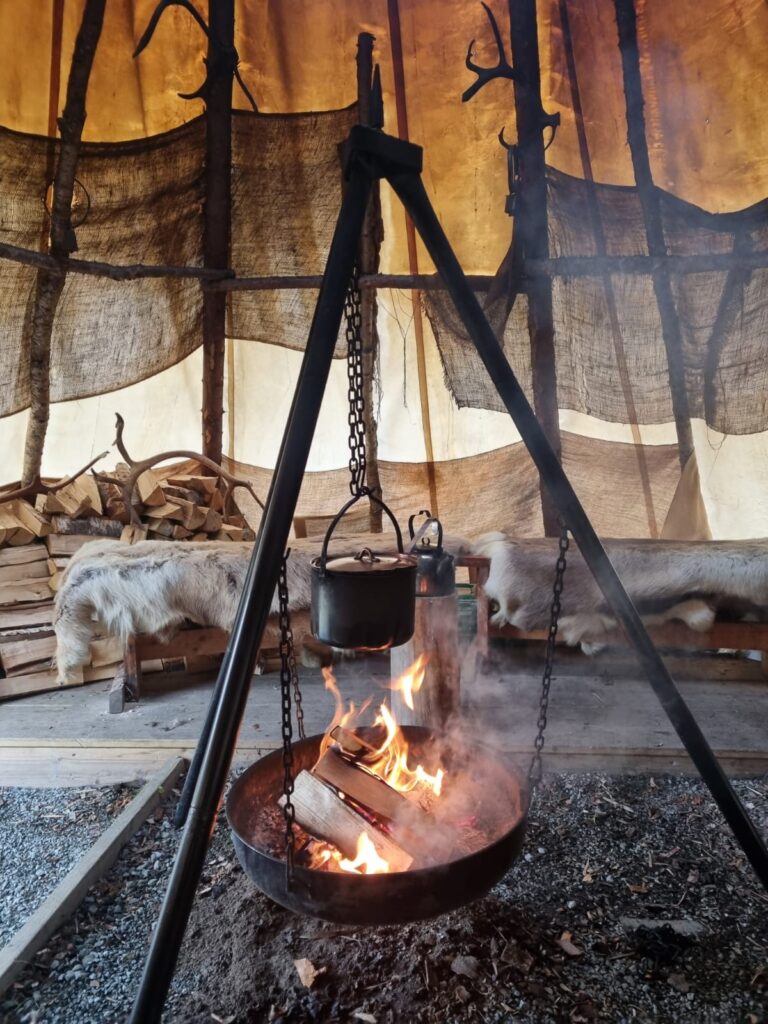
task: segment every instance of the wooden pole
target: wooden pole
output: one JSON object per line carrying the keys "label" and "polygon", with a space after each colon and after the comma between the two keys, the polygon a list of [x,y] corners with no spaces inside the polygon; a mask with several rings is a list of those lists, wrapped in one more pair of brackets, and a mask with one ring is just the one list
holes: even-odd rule
{"label": "wooden pole", "polygon": [[[379,350],[377,323],[378,303],[376,289],[361,289],[361,316],[363,395],[365,404],[365,434],[368,487],[381,492],[378,458],[378,437],[374,398],[374,382]],[[360,274],[376,274],[379,268],[380,250],[384,235],[381,207],[379,182],[375,181],[372,186],[361,238],[358,257]],[[374,37],[369,33],[361,33],[358,38],[357,63],[357,89],[360,124],[371,124],[371,88],[373,73],[373,51]],[[372,533],[382,533],[382,509],[377,503],[369,501],[369,526]]]}
{"label": "wooden pole", "polygon": [[[222,270],[227,268],[229,260],[231,217],[231,119],[233,80],[237,60],[234,44],[234,0],[209,0],[206,108],[205,200],[204,205],[204,267]],[[223,394],[226,342],[225,337],[226,293],[204,291],[203,297],[203,394],[202,417],[203,453],[217,464],[222,461]]]}
{"label": "wooden pole", "polygon": [[[512,57],[518,80],[514,86],[520,180],[515,229],[520,232],[523,253],[526,258],[546,259],[549,255],[547,227],[547,195],[544,139],[545,117],[541,101],[540,68],[535,0],[509,0]],[[528,284],[528,325],[531,349],[533,403],[535,412],[558,459],[562,456],[558,409],[551,280],[535,277]],[[559,536],[557,511],[540,480],[540,490],[545,536]]]}
{"label": "wooden pole", "polygon": [[[420,290],[413,288],[411,295],[413,310],[413,322],[422,425],[424,439],[429,505],[432,515],[439,516],[439,510],[429,396],[422,308]],[[387,14],[390,37],[396,106],[397,134],[400,139],[410,141],[407,111],[404,56],[403,52],[399,0],[387,0]],[[413,223],[406,211],[405,223],[409,270],[411,274],[418,275],[418,253]]]}
{"label": "wooden pole", "polygon": [[72,222],[72,201],[75,183],[75,175],[86,114],[85,99],[96,47],[101,33],[106,0],[87,0],[79,32],[76,39],[68,82],[65,109],[59,123],[61,140],[51,199],[50,254],[58,263],[50,269],[40,269],[37,275],[33,308],[28,329],[27,345],[29,353],[30,405],[25,444],[22,483],[28,486],[39,474],[49,418],[50,394],[50,353],[54,318],[67,274],[58,261],[65,259],[77,248]]}
{"label": "wooden pole", "polygon": [[[642,208],[649,256],[666,256],[666,245],[659,198],[652,176],[645,128],[644,107],[637,29],[637,21],[634,0],[614,0],[622,65],[629,144],[640,203]],[[665,267],[659,267],[652,274],[653,285],[661,321],[663,338],[667,355],[673,412],[677,434],[680,464],[683,469],[694,450],[686,384],[681,331],[671,287],[670,275]]]}
{"label": "wooden pole", "polygon": [[[655,539],[660,535],[656,520],[648,467],[639,426],[631,380],[629,374],[612,278],[607,272],[602,279],[618,372],[631,431],[644,501],[650,536]],[[572,33],[566,0],[559,0],[559,9],[573,110],[575,117],[582,168],[586,185],[587,202],[596,252],[600,256],[607,256],[607,246],[590,156],[576,67]]]}

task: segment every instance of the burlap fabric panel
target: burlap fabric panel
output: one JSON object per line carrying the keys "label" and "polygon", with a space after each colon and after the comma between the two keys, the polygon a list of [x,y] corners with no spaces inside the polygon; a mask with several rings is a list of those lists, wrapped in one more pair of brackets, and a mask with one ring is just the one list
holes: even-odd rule
{"label": "burlap fabric panel", "polygon": [[[651,278],[647,275],[611,274],[610,283],[618,316],[619,332],[614,331],[605,279],[601,277],[556,278],[553,283],[558,405],[612,422],[663,423],[673,419],[665,345]],[[673,274],[672,284],[683,341],[686,385],[691,416],[700,418],[722,433],[745,434],[768,430],[768,367],[766,342],[768,325],[768,270]],[[647,254],[641,207],[634,188],[594,185],[549,169],[549,231],[551,256],[588,256],[600,254],[593,229],[596,209],[608,255],[629,256]],[[768,200],[739,213],[713,215],[660,191],[665,233],[669,254],[682,255],[768,249]],[[502,411],[503,407],[444,293],[432,293],[424,300],[436,335],[448,385],[458,405]],[[530,399],[530,356],[525,299],[519,296],[506,323],[498,326],[507,356]],[[620,359],[626,364],[634,416],[620,383]]]}
{"label": "burlap fabric panel", "polygon": [[[471,537],[490,531],[505,530],[518,538],[543,535],[538,475],[523,442],[478,455],[435,463],[432,468],[438,505],[433,510],[451,533]],[[646,500],[637,468],[638,449],[634,445],[605,441],[564,432],[562,436],[563,465],[597,531],[604,536],[649,537]],[[384,497],[403,526],[410,515],[422,508],[430,493],[429,468],[426,464],[380,461],[379,470]],[[349,497],[347,470],[305,473],[296,513],[300,516],[332,517]],[[679,464],[676,445],[643,446],[642,450],[651,478],[651,498],[657,523],[664,521],[679,479]],[[267,494],[272,471],[225,459],[230,470],[253,481],[258,494]],[[259,509],[242,490],[237,497],[253,526],[259,522]]]}
{"label": "burlap fabric panel", "polygon": [[[337,148],[357,118],[353,108],[320,114],[258,115],[238,112],[233,118],[233,202],[232,265],[240,277],[257,274],[309,274],[322,272],[341,198],[341,170]],[[200,118],[160,136],[123,143],[84,144],[76,173],[91,202],[86,221],[76,229],[78,249],[74,257],[116,264],[203,265],[202,226],[205,126]],[[202,341],[202,294],[197,281],[166,278],[120,282],[70,272],[63,291],[53,331],[51,358],[51,400],[56,402],[109,392],[153,375],[187,357]],[[55,141],[0,129],[0,241],[39,251],[46,227],[43,197],[55,165]],[[26,349],[37,271],[5,260],[0,261],[0,417],[14,413],[30,404]],[[240,336],[303,349],[316,299],[316,292],[238,294],[229,304],[229,331],[241,330]]]}

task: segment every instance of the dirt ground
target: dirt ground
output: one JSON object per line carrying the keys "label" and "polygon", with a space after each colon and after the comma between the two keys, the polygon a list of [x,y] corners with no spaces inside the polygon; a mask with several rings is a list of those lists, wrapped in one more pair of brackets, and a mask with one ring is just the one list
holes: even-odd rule
{"label": "dirt ground", "polygon": [[[166,1018],[171,1024],[334,1022],[445,1024],[452,1022],[535,1022],[630,1021],[677,1024],[761,1024],[768,1020],[768,900],[701,783],[687,778],[564,776],[547,779],[534,804],[524,854],[505,879],[484,900],[436,920],[400,927],[354,928],[298,917],[270,902],[244,876],[223,833],[219,835],[190,922]],[[740,793],[765,830],[768,779],[737,782]],[[302,983],[296,961],[308,980],[317,972],[310,988]]]}

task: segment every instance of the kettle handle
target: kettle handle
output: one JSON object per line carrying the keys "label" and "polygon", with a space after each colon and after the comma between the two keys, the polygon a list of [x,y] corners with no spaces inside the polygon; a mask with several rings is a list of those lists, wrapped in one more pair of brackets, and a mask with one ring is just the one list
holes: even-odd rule
{"label": "kettle handle", "polygon": [[408,527],[410,539],[413,540],[415,535],[414,524],[415,519],[420,516],[426,516],[428,521],[432,519],[431,510],[423,509],[416,513],[411,515],[408,520]]}
{"label": "kettle handle", "polygon": [[[443,530],[442,525],[439,519],[432,516],[427,510],[423,510],[417,514],[412,515],[409,519],[409,530],[411,541],[408,549],[409,553],[414,552],[417,548],[420,542],[425,548],[431,544],[428,539],[425,545],[423,538],[428,528],[434,523],[437,527],[437,543],[434,549],[438,554],[442,551],[443,535]],[[427,515],[428,517],[419,529],[414,535],[413,523],[418,515]]]}
{"label": "kettle handle", "polygon": [[340,521],[349,509],[362,497],[366,496],[383,510],[388,516],[394,526],[397,542],[398,553],[404,553],[402,534],[398,522],[389,508],[369,487],[363,487],[355,496],[345,503],[331,522],[326,533],[323,543],[320,559],[320,571],[324,573],[328,555],[328,548],[332,535]]}

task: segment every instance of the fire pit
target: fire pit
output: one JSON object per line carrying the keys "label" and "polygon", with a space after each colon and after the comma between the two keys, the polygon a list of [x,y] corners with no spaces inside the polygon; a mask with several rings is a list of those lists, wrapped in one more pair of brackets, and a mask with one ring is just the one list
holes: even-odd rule
{"label": "fire pit", "polygon": [[294,862],[290,885],[286,868],[283,751],[276,751],[252,765],[232,786],[226,808],[238,859],[251,880],[276,902],[296,912],[335,921],[359,924],[394,924],[434,917],[483,896],[505,874],[522,847],[529,799],[526,779],[513,767],[468,744],[459,730],[444,735],[416,726],[399,727],[383,704],[373,726],[361,727],[355,724],[365,707],[344,713],[332,680],[325,681],[337,697],[337,712],[328,731],[293,744],[294,805],[296,814]]}

